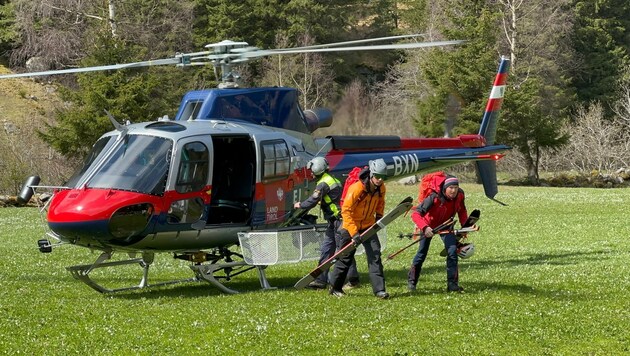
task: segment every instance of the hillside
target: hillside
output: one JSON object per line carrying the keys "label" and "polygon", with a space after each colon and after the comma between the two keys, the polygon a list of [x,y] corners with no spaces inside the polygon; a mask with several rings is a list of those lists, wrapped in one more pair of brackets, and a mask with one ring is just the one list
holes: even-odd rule
{"label": "hillside", "polygon": [[[39,83],[32,79],[2,79],[0,83],[0,122],[1,126],[0,135],[0,194],[16,194],[27,177],[34,174],[41,176],[43,184],[48,185],[61,184],[70,170],[65,160],[57,154],[38,138],[36,131],[44,129],[44,123],[54,121],[55,108],[61,107],[62,103],[58,96],[55,85],[45,82]],[[6,67],[0,64],[0,73],[5,74],[11,71]]]}

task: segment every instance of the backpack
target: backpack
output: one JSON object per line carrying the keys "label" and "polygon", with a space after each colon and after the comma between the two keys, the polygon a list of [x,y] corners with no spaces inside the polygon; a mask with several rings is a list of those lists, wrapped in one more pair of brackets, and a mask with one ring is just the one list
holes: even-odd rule
{"label": "backpack", "polygon": [[418,204],[419,206],[424,200],[424,199],[433,193],[439,194],[442,184],[447,177],[447,175],[442,171],[437,171],[430,173],[426,174],[422,177],[421,182],[419,187]]}
{"label": "backpack", "polygon": [[349,173],[346,179],[344,184],[340,201],[340,205],[343,206],[344,199],[349,188],[349,187],[360,179],[360,175],[363,170],[369,168],[366,166],[364,167],[354,167]]}
{"label": "backpack", "polygon": [[[449,176],[444,171],[436,171],[423,176],[419,187],[418,204],[416,209],[418,210],[423,217],[433,204],[435,197],[443,197],[440,193],[444,182]],[[456,205],[458,208],[463,200],[463,195],[460,190],[456,198]],[[423,206],[423,201],[430,196],[434,197]]]}

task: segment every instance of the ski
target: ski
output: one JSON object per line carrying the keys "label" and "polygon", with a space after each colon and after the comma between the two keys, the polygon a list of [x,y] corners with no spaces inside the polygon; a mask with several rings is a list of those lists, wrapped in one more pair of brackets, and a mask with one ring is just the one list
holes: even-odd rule
{"label": "ski", "polygon": [[352,241],[339,250],[332,256],[317,267],[297,282],[294,286],[297,289],[305,288],[308,284],[316,279],[320,275],[331,267],[339,257],[344,256],[355,250],[358,246],[360,244],[366,241],[375,235],[382,229],[397,218],[405,213],[412,207],[413,201],[412,197],[407,197],[394,208],[382,217],[374,224],[360,235],[359,242],[356,243]]}
{"label": "ski", "polygon": [[479,220],[480,216],[480,210],[476,209],[474,210],[473,210],[466,221],[462,226],[462,228],[464,228],[472,226]]}

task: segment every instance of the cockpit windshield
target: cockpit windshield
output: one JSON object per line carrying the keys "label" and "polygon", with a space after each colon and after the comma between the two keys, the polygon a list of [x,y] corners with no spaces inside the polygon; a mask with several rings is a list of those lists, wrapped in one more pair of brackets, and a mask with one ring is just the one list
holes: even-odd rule
{"label": "cockpit windshield", "polygon": [[106,159],[88,183],[86,187],[97,188],[118,189],[154,195],[163,195],[165,188],[171,156],[172,141],[164,138],[141,135],[126,135],[122,141]]}
{"label": "cockpit windshield", "polygon": [[89,153],[86,157],[84,161],[82,166],[76,171],[66,183],[65,186],[71,188],[75,188],[78,183],[80,179],[88,170],[94,163],[99,161],[101,156],[108,150],[115,141],[115,136],[107,136],[98,140],[94,145]]}

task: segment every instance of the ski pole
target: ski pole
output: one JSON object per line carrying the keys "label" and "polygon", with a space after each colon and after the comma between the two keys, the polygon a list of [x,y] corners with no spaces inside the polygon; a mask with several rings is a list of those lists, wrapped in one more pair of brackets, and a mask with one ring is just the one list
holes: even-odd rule
{"label": "ski pole", "polygon": [[[479,231],[479,227],[475,225],[474,226],[470,226],[458,229],[447,230],[443,230],[433,233],[440,235],[445,234],[450,232],[456,235],[463,235],[468,233],[473,232]],[[403,234],[401,233],[397,236],[400,238],[405,238],[403,237],[411,238],[415,236],[419,236],[423,234],[419,233],[413,233]]]}
{"label": "ski pole", "polygon": [[[425,237],[422,236],[418,239],[413,241],[409,244],[405,246],[397,251],[391,254],[387,257],[387,260],[390,260],[408,248],[412,246],[416,243],[417,243]],[[434,234],[438,233],[438,232],[443,230],[452,225],[455,223],[454,219],[451,217],[445,222],[439,226],[433,229],[432,230]]]}

